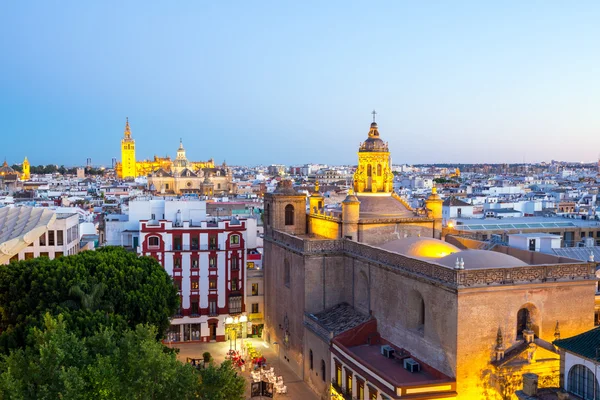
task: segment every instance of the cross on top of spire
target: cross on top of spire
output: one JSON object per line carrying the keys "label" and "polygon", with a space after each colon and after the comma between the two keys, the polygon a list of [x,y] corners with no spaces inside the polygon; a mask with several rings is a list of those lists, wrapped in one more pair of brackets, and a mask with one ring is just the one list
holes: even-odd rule
{"label": "cross on top of spire", "polygon": [[377,113],[374,109],[371,114],[373,115],[373,122],[376,122],[376,117]]}

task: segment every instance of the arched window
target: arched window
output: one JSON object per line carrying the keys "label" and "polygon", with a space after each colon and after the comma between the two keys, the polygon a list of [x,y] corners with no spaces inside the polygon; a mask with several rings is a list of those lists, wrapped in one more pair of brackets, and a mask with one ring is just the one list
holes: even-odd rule
{"label": "arched window", "polygon": [[326,367],[325,362],[323,359],[321,362],[321,376],[324,383],[326,380]]}
{"label": "arched window", "polygon": [[152,236],[148,238],[148,243],[149,247],[158,247],[159,245],[159,238],[155,236]]}
{"label": "arched window", "polygon": [[370,177],[372,176],[372,166],[369,164],[367,167],[367,176]]}
{"label": "arched window", "polygon": [[527,323],[530,317],[528,308],[523,308],[518,311],[517,318],[517,339],[522,339],[523,337],[523,330],[527,329]]}
{"label": "arched window", "polygon": [[575,364],[570,370],[568,376],[568,391],[586,400],[596,400],[600,399],[600,388],[592,371],[585,366],[580,364]]}
{"label": "arched window", "polygon": [[380,176],[382,175],[382,168],[381,164],[378,164],[377,167],[377,175]]}
{"label": "arched window", "polygon": [[424,299],[422,295],[419,291],[415,290],[411,290],[407,296],[407,305],[408,311],[406,316],[406,320],[408,328],[411,329],[418,334],[424,336],[425,332],[426,314],[426,307]]}
{"label": "arched window", "polygon": [[288,204],[285,208],[285,225],[294,225],[294,206],[290,204]]}
{"label": "arched window", "polygon": [[310,370],[313,370],[313,353],[312,348],[309,352],[309,366]]}
{"label": "arched window", "polygon": [[288,260],[284,260],[284,282],[285,286],[290,287],[290,267],[289,262]]}

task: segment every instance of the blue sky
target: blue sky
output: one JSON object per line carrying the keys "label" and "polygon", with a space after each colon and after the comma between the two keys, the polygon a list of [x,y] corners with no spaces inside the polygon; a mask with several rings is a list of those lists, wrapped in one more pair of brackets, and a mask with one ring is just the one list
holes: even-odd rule
{"label": "blue sky", "polygon": [[49,163],[79,165],[91,156],[94,164],[109,164],[112,157],[120,157],[119,144],[126,116],[130,119],[138,159],[167,154],[174,156],[181,136],[191,160],[214,159],[232,164],[355,163],[358,144],[367,135],[372,109],[376,109],[382,138],[389,141],[394,163],[475,162],[511,162],[553,160],[594,161],[600,152],[600,1],[491,1],[367,2],[339,1],[176,1],[13,1],[0,5],[0,156],[13,164],[28,156],[33,165]]}

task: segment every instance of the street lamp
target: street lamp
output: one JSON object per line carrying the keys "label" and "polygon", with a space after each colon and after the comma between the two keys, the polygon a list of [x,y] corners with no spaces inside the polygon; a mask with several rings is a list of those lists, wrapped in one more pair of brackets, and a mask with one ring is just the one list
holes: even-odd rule
{"label": "street lamp", "polygon": [[[235,333],[235,327],[232,326],[234,322],[235,321],[233,317],[229,316],[225,318],[225,324],[226,324],[229,330],[228,335],[229,335],[230,343],[230,351],[232,348],[231,344],[232,344],[231,330],[234,330]],[[237,335],[236,333],[236,337],[237,339]]]}
{"label": "street lamp", "polygon": [[[235,335],[234,340],[235,340],[234,345],[234,350],[237,350],[237,336],[238,324],[242,324],[247,322],[248,319],[246,315],[243,315],[238,318],[239,317],[234,317],[228,316],[225,320],[225,324],[228,325],[228,328],[233,331]],[[230,337],[230,351],[231,349],[231,335]],[[242,340],[242,344],[243,346],[243,342]]]}
{"label": "street lamp", "polygon": [[[243,340],[244,336],[243,330],[248,328],[247,327],[246,324],[248,320],[248,318],[246,315],[242,315],[239,317],[239,321],[241,325],[240,327],[241,331],[242,339],[241,345],[242,349],[242,354],[244,351],[244,344]],[[236,338],[237,340],[237,335]]]}

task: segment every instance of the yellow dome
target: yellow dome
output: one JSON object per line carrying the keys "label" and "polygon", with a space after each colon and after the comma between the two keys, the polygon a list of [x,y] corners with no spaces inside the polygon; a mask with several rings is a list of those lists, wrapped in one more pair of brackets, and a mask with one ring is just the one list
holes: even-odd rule
{"label": "yellow dome", "polygon": [[425,258],[441,258],[449,255],[461,251],[458,247],[438,239],[418,237],[409,237],[407,238],[399,239],[388,242],[380,246],[383,249],[412,257]]}

